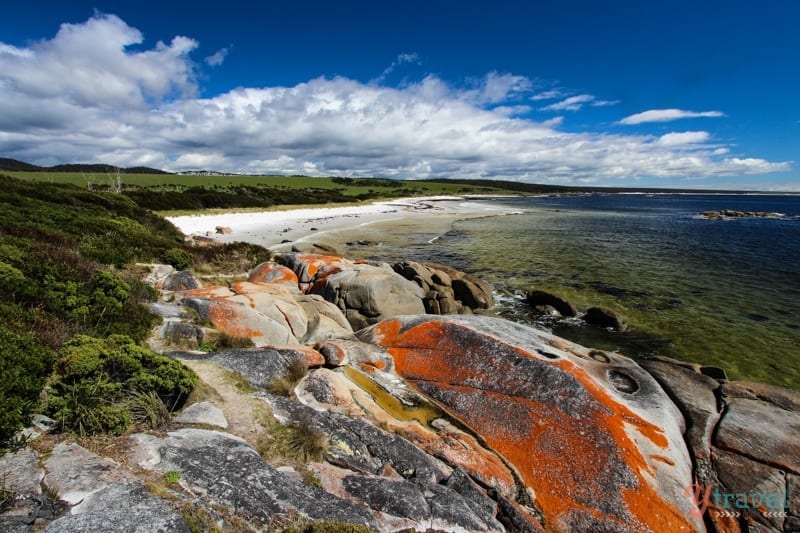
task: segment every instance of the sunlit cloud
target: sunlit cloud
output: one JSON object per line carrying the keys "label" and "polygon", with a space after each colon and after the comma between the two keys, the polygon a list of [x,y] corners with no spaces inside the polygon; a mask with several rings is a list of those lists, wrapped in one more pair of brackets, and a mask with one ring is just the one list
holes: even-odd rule
{"label": "sunlit cloud", "polygon": [[[683,178],[690,177],[736,176],[789,170],[791,164],[750,157],[718,142],[713,144],[708,132],[672,132],[659,137],[601,131],[564,132],[562,115],[544,121],[534,120],[528,103],[547,99],[533,92],[535,85],[527,76],[493,72],[455,85],[432,74],[398,87],[340,77],[315,79],[285,87],[240,88],[208,98],[201,98],[191,53],[199,43],[184,36],[146,47],[141,33],[113,15],[98,15],[81,24],[63,25],[54,37],[21,49],[0,42],[0,154],[42,165],[69,162],[102,162],[122,166],[149,166],[174,171],[205,169],[226,172],[424,178],[493,178],[546,183],[579,183],[583,180],[620,184],[644,177]],[[551,111],[574,111],[585,105],[612,105],[587,94],[567,97],[551,91]],[[692,116],[723,116],[718,112],[695,113],[676,110],[655,110],[623,119],[632,123],[683,113]],[[400,54],[393,64],[418,63],[417,54]]]}
{"label": "sunlit cloud", "polygon": [[725,117],[724,113],[717,111],[708,111],[698,112],[675,109],[654,109],[631,115],[620,120],[618,124],[627,125],[633,125],[652,122],[665,122],[688,118],[712,118]]}

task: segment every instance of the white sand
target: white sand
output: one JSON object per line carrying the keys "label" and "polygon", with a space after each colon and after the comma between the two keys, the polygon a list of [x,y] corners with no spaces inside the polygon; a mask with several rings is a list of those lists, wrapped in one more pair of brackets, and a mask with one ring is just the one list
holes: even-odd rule
{"label": "white sand", "polygon": [[[458,212],[470,212],[486,209],[462,197],[446,196],[407,198],[356,206],[307,208],[275,211],[228,213],[209,215],[197,215],[166,217],[185,235],[203,235],[216,238],[224,242],[243,241],[273,247],[282,243],[303,240],[328,232],[355,228],[376,222],[406,217],[412,213],[451,214]],[[216,227],[230,228],[233,232],[226,234],[217,233]]]}

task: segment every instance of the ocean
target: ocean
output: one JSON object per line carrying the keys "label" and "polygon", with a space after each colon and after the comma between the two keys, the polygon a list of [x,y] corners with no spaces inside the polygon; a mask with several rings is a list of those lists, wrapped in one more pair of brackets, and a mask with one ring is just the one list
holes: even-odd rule
{"label": "ocean", "polygon": [[[484,215],[432,224],[412,214],[407,220],[374,224],[343,233],[341,245],[347,255],[394,262],[403,259],[439,262],[479,275],[494,285],[497,293],[497,313],[512,320],[532,324],[579,343],[640,358],[661,355],[724,368],[732,379],[753,380],[800,389],[800,195],[595,194],[575,196],[523,197],[470,202],[471,208],[485,211]],[[622,334],[586,325],[580,320],[536,316],[524,301],[524,290],[543,289],[559,293],[583,308],[600,305],[621,312],[632,329]],[[748,218],[710,222],[699,215],[704,211],[724,209],[784,213],[783,218]],[[364,246],[351,242],[355,238],[382,242],[377,246]]]}

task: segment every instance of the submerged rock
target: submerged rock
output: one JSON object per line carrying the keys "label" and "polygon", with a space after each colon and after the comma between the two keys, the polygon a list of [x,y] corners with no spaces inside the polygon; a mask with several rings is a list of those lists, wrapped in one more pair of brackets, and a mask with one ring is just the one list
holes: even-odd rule
{"label": "submerged rock", "polygon": [[526,292],[526,300],[529,305],[536,308],[541,306],[543,309],[549,306],[553,308],[564,317],[574,317],[578,315],[578,309],[573,303],[562,297],[553,293],[541,290],[534,290]]}
{"label": "submerged rock", "polygon": [[591,307],[586,312],[582,317],[582,318],[586,323],[602,327],[612,328],[618,331],[626,331],[628,327],[622,315],[615,311],[604,307]]}

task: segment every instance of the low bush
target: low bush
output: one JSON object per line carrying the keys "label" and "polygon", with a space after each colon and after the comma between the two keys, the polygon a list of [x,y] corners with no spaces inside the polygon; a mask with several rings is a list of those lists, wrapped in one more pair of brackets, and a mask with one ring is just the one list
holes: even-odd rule
{"label": "low bush", "polygon": [[73,430],[82,435],[104,432],[118,434],[124,431],[135,418],[131,410],[131,398],[152,393],[171,411],[181,407],[197,382],[197,376],[178,362],[137,345],[127,336],[113,335],[103,339],[80,335],[66,343],[55,365],[55,371],[45,387],[44,411],[60,423],[63,429]]}

